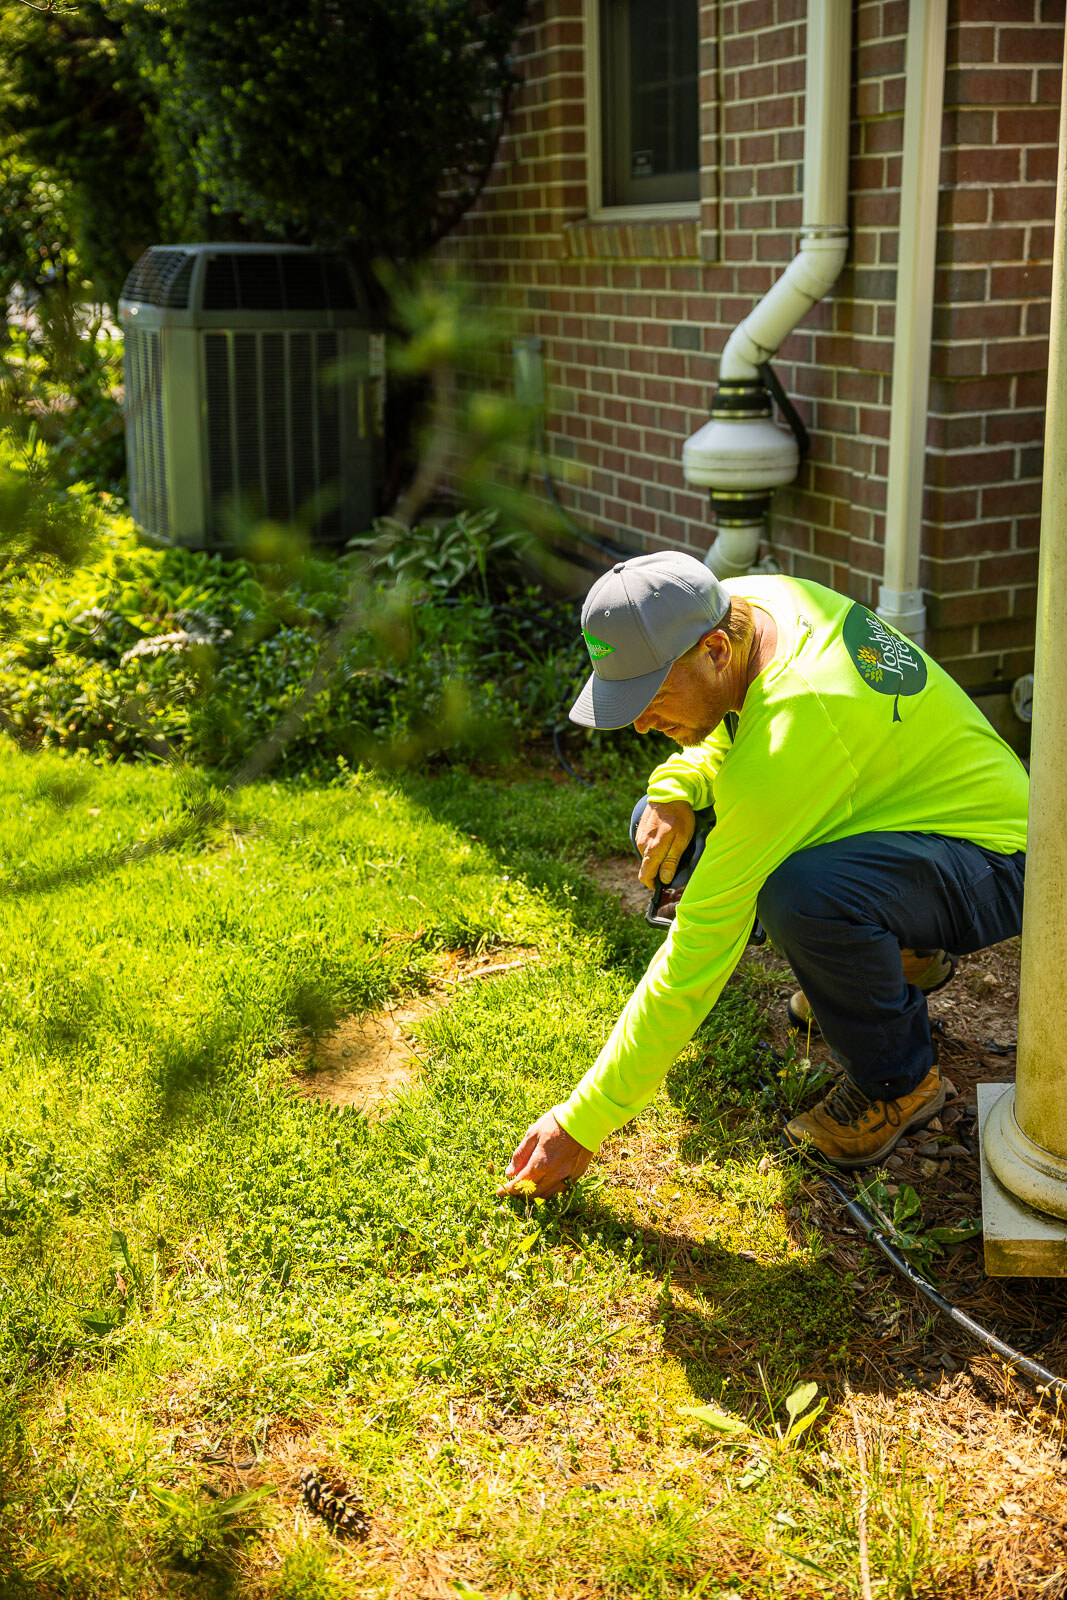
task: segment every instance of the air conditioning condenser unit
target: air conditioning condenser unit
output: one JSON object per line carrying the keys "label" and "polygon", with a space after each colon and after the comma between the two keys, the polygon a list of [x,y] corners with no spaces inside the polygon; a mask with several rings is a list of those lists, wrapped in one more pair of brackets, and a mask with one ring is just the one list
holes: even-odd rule
{"label": "air conditioning condenser unit", "polygon": [[135,521],[154,537],[195,547],[217,548],[229,542],[237,517],[301,523],[317,542],[339,543],[368,529],[376,514],[384,415],[384,336],[373,331],[365,297],[350,264],[342,257],[297,247],[251,244],[194,244],[151,248],[139,259],[126,281],[118,306],[124,341],[126,432],[131,508]]}

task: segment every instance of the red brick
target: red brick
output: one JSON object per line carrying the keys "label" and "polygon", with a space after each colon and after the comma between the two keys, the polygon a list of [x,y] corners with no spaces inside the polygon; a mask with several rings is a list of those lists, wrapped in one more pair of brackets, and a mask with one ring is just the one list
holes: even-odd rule
{"label": "red brick", "polygon": [[1046,261],[1051,262],[1054,248],[1054,229],[1051,223],[1047,225],[1034,223],[1029,227],[1026,257],[1029,262]]}
{"label": "red brick", "polygon": [[957,522],[972,522],[977,518],[979,509],[979,491],[975,488],[944,488],[928,484],[924,491],[923,500],[924,506],[923,513],[924,519],[937,524]]}
{"label": "red brick", "polygon": [[1058,151],[1054,146],[1042,146],[1026,151],[1026,179],[1031,182],[1054,182],[1057,176]]}
{"label": "red brick", "polygon": [[1020,27],[1007,26],[998,29],[997,58],[1002,62],[1042,63],[1059,64],[1063,58],[1063,36],[1060,28]]}
{"label": "red brick", "polygon": [[933,448],[947,451],[971,449],[983,443],[983,418],[974,415],[951,416],[938,416],[931,413],[928,420],[928,443]]}
{"label": "red brick", "polygon": [[856,51],[859,77],[883,77],[904,72],[904,39],[892,40],[879,39],[869,43],[861,43]]}
{"label": "red brick", "polygon": [[878,116],[882,111],[881,98],[881,84],[876,80],[866,80],[857,84],[855,90],[856,117],[862,120]]}
{"label": "red brick", "polygon": [[1021,407],[1032,406],[1044,406],[1047,386],[1047,372],[1021,375],[1016,379],[1015,390],[1015,403]]}
{"label": "red brick", "polygon": [[1017,647],[1033,647],[1035,629],[1033,622],[1022,618],[1009,618],[1005,617],[980,626],[978,632],[978,648],[983,651],[1003,651]]}
{"label": "red brick", "polygon": [[1030,72],[1012,67],[973,68],[965,67],[949,71],[946,75],[945,102],[950,105],[1025,105],[1030,101],[1032,76]]}
{"label": "red brick", "polygon": [[882,106],[885,113],[903,112],[905,104],[905,80],[902,72],[900,75],[888,78],[884,81],[882,91]]}
{"label": "red brick", "polygon": [[1051,306],[1049,302],[1031,302],[1025,308],[1024,333],[1029,336],[1041,336],[1047,339],[1050,332],[1050,320]]}
{"label": "red brick", "polygon": [[1001,226],[984,228],[968,228],[940,233],[938,239],[938,260],[958,262],[1015,262],[1022,259],[1025,242],[1024,228]]}
{"label": "red brick", "polygon": [[1011,548],[1012,526],[1010,521],[974,521],[954,526],[940,526],[936,524],[928,529],[925,543],[929,554],[946,560],[993,551],[1005,551]]}
{"label": "red brick", "polygon": [[1016,148],[969,148],[945,151],[942,158],[942,183],[993,185],[1018,182],[1020,175],[1021,151]]}
{"label": "red brick", "polygon": [[920,587],[934,594],[943,595],[972,590],[977,587],[978,564],[973,558],[949,562],[924,557],[920,564]]}
{"label": "red brick", "polygon": [[[972,109],[949,111],[944,118],[943,144],[979,147],[993,146],[998,143],[1009,144],[1019,144],[1027,141],[1007,134],[997,136],[995,128],[995,114],[991,111]],[[1006,113],[1002,116],[1024,116],[1023,112]]]}
{"label": "red brick", "polygon": [[[1000,110],[996,114],[996,142],[1000,144],[1018,145],[1028,147],[1040,144],[1056,145],[1058,134],[1058,110],[1051,107],[1031,107],[1023,109]],[[983,143],[995,141],[983,139]]]}
{"label": "red brick", "polygon": [[934,308],[934,339],[939,340],[977,340],[1018,338],[1021,331],[1022,309],[1018,303],[1003,302],[982,305],[972,304]]}
{"label": "red brick", "polygon": [[980,582],[983,587],[1023,584],[1037,585],[1039,555],[1036,550],[984,557],[979,564]]}
{"label": "red brick", "polygon": [[930,595],[928,601],[928,614],[931,625],[936,628],[957,627],[969,624],[998,621],[1008,617],[1010,609],[1010,592],[1005,589],[995,589],[943,597],[935,594]]}
{"label": "red brick", "polygon": [[1031,444],[1042,441],[1044,433],[1044,410],[1014,410],[987,415],[984,420],[985,440],[991,445],[1006,443]]}
{"label": "red brick", "polygon": [[1037,74],[1037,84],[1034,98],[1039,102],[1050,104],[1058,103],[1061,95],[1062,81],[1062,67],[1058,68],[1039,70]]}
{"label": "red brick", "polygon": [[965,27],[949,27],[946,52],[948,61],[969,62],[991,62],[995,59],[996,33],[992,26],[985,27],[969,26]]}
{"label": "red brick", "polygon": [[935,344],[932,354],[932,370],[937,376],[953,380],[975,377],[982,373],[984,366],[985,347],[980,343],[966,344]]}
{"label": "red brick", "polygon": [[1055,186],[1030,185],[997,189],[993,191],[993,222],[1047,220],[1054,218],[1055,204]]}
{"label": "red brick", "polygon": [[990,218],[990,191],[984,188],[959,188],[942,192],[939,198],[938,223],[940,228],[951,227],[963,224],[987,223]]}
{"label": "red brick", "polygon": [[899,153],[903,147],[903,123],[901,119],[893,118],[867,122],[862,125],[862,138],[864,153],[870,155],[880,153]]}
{"label": "red brick", "polygon": [[982,488],[982,516],[1000,517],[1024,515],[1040,511],[1041,495],[1041,486],[1039,482],[1029,481]]}
{"label": "red brick", "polygon": [[1051,293],[1051,272],[1049,266],[1016,264],[1009,266],[994,266],[991,273],[990,294],[995,299],[1046,297]]}
{"label": "red brick", "polygon": [[1038,339],[991,343],[987,348],[986,367],[989,374],[1035,372],[1047,370],[1048,352],[1047,341]]}

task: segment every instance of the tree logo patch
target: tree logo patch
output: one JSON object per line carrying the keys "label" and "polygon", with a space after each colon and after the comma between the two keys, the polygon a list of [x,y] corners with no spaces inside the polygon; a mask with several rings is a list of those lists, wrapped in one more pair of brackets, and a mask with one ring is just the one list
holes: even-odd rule
{"label": "tree logo patch", "polygon": [[583,635],[590,657],[594,662],[616,651],[614,647],[597,638],[587,631],[583,629]]}
{"label": "tree logo patch", "polygon": [[909,641],[889,628],[875,615],[857,603],[852,606],[843,624],[842,637],[852,662],[868,686],[877,692],[894,697],[893,721],[901,721],[898,697],[918,694],[925,686],[927,679],[927,663],[918,648]]}

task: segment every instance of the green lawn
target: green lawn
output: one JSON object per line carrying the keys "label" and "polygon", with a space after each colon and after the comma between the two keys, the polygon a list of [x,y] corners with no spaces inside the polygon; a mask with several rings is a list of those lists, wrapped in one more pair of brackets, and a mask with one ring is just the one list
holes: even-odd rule
{"label": "green lawn", "polygon": [[[797,1206],[801,1175],[782,1164],[755,1078],[761,982],[732,985],[648,1112],[609,1145],[565,1202],[501,1201],[493,1192],[516,1139],[588,1066],[659,937],[592,885],[582,863],[624,841],[631,796],[624,783],[588,791],[543,780],[342,777],[330,788],[262,784],[226,801],[225,813],[179,848],[116,867],[107,859],[189,815],[189,798],[166,769],[87,767],[5,751],[0,762],[4,939],[0,986],[0,1365],[0,1593],[6,1597],[462,1595],[508,1596],[859,1595],[859,1506],[880,1597],[969,1594],[963,1470],[904,1424],[868,1439],[862,1467],[843,1383],[855,1366],[856,1295]],[[420,1081],[378,1120],[326,1107],[306,1094],[308,1045],[343,1018],[434,987],[445,952],[536,947],[537,961],[450,988],[418,1025],[425,1065]],[[364,1501],[368,1537],[340,1536],[302,1505],[297,1478],[308,1463],[328,1469]],[[784,1447],[785,1397],[808,1378],[832,1401],[813,1429]],[[711,1403],[750,1421],[748,1434],[720,1433],[678,1409]]]}

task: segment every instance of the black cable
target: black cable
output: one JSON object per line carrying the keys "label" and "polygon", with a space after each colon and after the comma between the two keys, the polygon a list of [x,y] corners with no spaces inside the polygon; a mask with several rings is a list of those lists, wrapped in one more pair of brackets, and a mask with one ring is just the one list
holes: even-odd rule
{"label": "black cable", "polygon": [[[542,465],[542,479],[550,501],[567,530],[575,539],[606,556],[613,562],[625,560],[642,553],[634,548],[612,545],[577,524],[561,503],[549,469],[549,462],[546,449],[543,423],[539,418],[536,424],[538,449]],[[575,558],[567,552],[569,560]],[[589,565],[588,561],[578,564]]]}
{"label": "black cable", "polygon": [[[916,1289],[944,1316],[1016,1371],[1030,1379],[1040,1393],[1053,1393],[1067,1401],[1067,1381],[1007,1344],[952,1303],[891,1244],[875,1217],[838,1182],[822,1161],[814,1158],[790,1142],[786,1145],[791,1155],[805,1158],[817,1178],[828,1186],[853,1220],[858,1223],[866,1238],[877,1247],[897,1272]],[[784,1111],[778,1092],[778,1087],[770,1073],[762,1071],[759,1079],[771,1096],[779,1113]],[[767,1046],[766,1054],[778,1059]]]}
{"label": "black cable", "polygon": [[810,448],[810,439],[803,421],[769,361],[761,365],[758,369],[762,381],[777,403],[795,437],[801,459],[806,457]]}
{"label": "black cable", "polygon": [[949,1301],[892,1246],[880,1228],[875,1218],[832,1177],[819,1166],[818,1175],[842,1203],[850,1216],[860,1225],[869,1241],[873,1242],[895,1269],[944,1315],[971,1337],[983,1344],[1013,1368],[1028,1377],[1041,1392],[1053,1392],[1067,1400],[1067,1381],[1010,1346]]}

